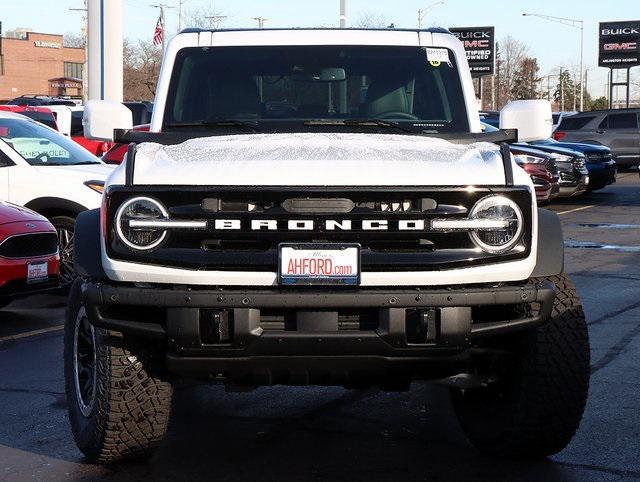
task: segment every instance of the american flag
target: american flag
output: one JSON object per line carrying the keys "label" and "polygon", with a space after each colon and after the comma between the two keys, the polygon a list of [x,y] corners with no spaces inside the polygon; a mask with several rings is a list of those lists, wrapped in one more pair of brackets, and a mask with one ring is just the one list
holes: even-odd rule
{"label": "american flag", "polygon": [[153,38],[153,44],[157,46],[157,45],[161,45],[163,42],[164,30],[164,26],[162,16],[160,16],[157,22],[154,33]]}

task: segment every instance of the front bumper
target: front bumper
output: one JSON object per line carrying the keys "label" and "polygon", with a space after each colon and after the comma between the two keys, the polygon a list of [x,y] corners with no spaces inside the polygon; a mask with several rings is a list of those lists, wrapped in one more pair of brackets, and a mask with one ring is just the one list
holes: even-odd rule
{"label": "front bumper", "polygon": [[[424,378],[438,364],[446,361],[447,369],[453,369],[450,363],[467,360],[471,346],[482,338],[538,326],[546,320],[552,309],[555,292],[553,285],[545,282],[495,287],[473,286],[451,289],[294,289],[232,289],[204,290],[184,288],[143,288],[126,285],[87,283],[83,284],[83,296],[88,316],[94,326],[152,339],[166,346],[167,366],[172,372],[184,375],[215,376],[257,384],[291,383],[292,374],[303,373],[301,382],[308,383],[331,374],[390,370],[419,371]],[[524,306],[531,308],[518,312],[511,309]]]}
{"label": "front bumper", "polygon": [[[59,287],[59,257],[57,255],[24,259],[16,259],[0,258],[0,300],[9,300],[21,297],[53,290]],[[32,283],[27,282],[27,264],[30,262],[42,262],[46,260],[48,267],[48,279]]]}
{"label": "front bumper", "polygon": [[610,161],[606,163],[588,163],[587,167],[589,174],[589,187],[597,188],[612,184],[616,182],[617,169],[615,161]]}
{"label": "front bumper", "polygon": [[590,181],[590,177],[587,170],[575,170],[571,172],[560,172],[559,191],[559,197],[573,197],[582,194],[587,191]]}

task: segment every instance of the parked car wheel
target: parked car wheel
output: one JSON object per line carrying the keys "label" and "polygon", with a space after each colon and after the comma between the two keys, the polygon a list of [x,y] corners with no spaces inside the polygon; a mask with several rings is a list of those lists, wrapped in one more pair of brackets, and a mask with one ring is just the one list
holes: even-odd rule
{"label": "parked car wheel", "polygon": [[117,332],[96,328],[90,323],[82,300],[80,279],[76,279],[71,287],[65,322],[64,357],[65,387],[72,432],[78,447],[91,462],[111,463],[149,456],[163,438],[169,422],[173,385],[158,375],[160,364],[156,363],[149,349]]}
{"label": "parked car wheel", "polygon": [[74,218],[67,216],[55,216],[49,219],[51,223],[55,228],[58,234],[60,258],[60,286],[68,289],[77,276],[73,261],[73,249],[75,222]]}
{"label": "parked car wheel", "polygon": [[574,286],[567,276],[563,274],[546,279],[555,283],[557,292],[552,312],[548,321],[535,330],[510,340],[503,348],[507,348],[515,342],[516,348],[508,363],[503,363],[501,380],[487,387],[452,391],[454,407],[462,427],[471,443],[480,451],[499,456],[533,458],[545,457],[559,452],[570,442],[580,423],[586,403],[590,374],[590,356],[587,327],[583,310]]}

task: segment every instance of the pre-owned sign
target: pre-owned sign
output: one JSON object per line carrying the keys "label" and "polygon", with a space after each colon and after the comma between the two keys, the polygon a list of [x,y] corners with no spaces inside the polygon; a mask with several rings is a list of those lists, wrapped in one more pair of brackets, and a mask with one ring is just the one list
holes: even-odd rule
{"label": "pre-owned sign", "polygon": [[640,21],[621,21],[619,22],[608,22],[600,23],[599,36],[599,66],[611,68],[628,68],[640,65]]}
{"label": "pre-owned sign", "polygon": [[477,77],[487,75],[491,75],[494,73],[495,53],[495,27],[470,27],[468,28],[451,28],[450,31],[463,43],[466,53],[472,75]]}

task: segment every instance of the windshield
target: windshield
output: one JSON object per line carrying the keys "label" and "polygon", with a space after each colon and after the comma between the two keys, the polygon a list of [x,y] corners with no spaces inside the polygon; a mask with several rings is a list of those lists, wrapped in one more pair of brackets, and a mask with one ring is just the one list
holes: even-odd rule
{"label": "windshield", "polygon": [[50,113],[46,113],[35,111],[25,111],[20,113],[55,130],[57,130],[57,125],[54,116]]}
{"label": "windshield", "polygon": [[168,130],[189,124],[213,122],[222,120],[249,121],[259,126],[284,121],[300,124],[306,121],[325,120],[334,121],[387,120],[417,131],[442,132],[470,132],[461,84],[453,53],[446,49],[430,49],[411,47],[359,46],[297,46],[293,47],[227,47],[182,49],[178,54],[171,84],[163,129]]}
{"label": "windshield", "polygon": [[99,164],[100,160],[71,140],[60,134],[29,120],[9,118],[0,118],[0,138],[18,153],[30,164],[34,166],[49,166],[95,164]]}

